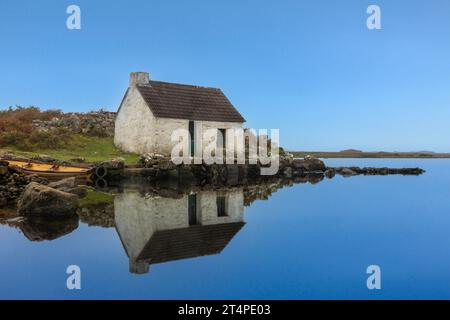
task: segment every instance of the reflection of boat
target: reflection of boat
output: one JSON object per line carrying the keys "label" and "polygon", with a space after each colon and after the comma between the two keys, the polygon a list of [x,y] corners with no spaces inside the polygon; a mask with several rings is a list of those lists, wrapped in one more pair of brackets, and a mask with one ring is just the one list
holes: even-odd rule
{"label": "reflection of boat", "polygon": [[30,161],[6,160],[12,168],[16,168],[20,170],[26,174],[36,174],[43,177],[48,178],[61,178],[81,176],[87,176],[90,169],[81,167],[73,166],[69,166],[54,164],[50,164],[38,163]]}
{"label": "reflection of boat", "polygon": [[150,197],[143,197],[137,192],[127,191],[116,196],[114,201],[116,229],[129,259],[130,267],[130,272],[138,274],[148,273],[150,263],[154,264],[177,260],[217,254],[223,250],[244,225],[243,218],[244,207],[243,190],[238,188],[232,191],[221,192],[215,191],[200,191],[196,193],[186,194],[178,198]]}

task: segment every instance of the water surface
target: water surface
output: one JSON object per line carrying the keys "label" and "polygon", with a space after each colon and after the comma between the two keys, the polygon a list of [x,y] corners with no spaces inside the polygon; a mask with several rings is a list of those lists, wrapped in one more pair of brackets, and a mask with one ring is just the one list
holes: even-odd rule
{"label": "water surface", "polygon": [[[202,191],[194,197],[185,195],[178,199],[145,196],[134,190],[126,190],[115,197],[113,208],[108,217],[86,217],[65,234],[51,241],[30,241],[30,232],[35,236],[36,229],[22,231],[6,225],[0,225],[0,298],[68,298],[208,299],[309,299],[450,298],[450,188],[450,160],[356,159],[327,159],[327,165],[334,166],[422,167],[428,171],[423,176],[359,176],[348,178],[337,177],[314,184],[298,184],[278,190],[266,200],[256,200],[246,207],[244,190],[236,188],[229,192]],[[382,291],[369,291],[366,286],[366,268],[370,265],[380,265],[382,272]],[[82,272],[82,290],[70,291],[66,289],[67,265],[79,265]],[[193,203],[202,214],[192,215]]]}

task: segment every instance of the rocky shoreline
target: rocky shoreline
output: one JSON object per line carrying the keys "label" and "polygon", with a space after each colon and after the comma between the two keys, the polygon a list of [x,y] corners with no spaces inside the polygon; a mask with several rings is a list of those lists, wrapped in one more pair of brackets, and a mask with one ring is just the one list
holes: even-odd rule
{"label": "rocky shoreline", "polygon": [[[126,167],[118,160],[103,163],[100,167],[107,168],[106,175],[99,179],[107,180],[107,185],[100,188],[103,192],[118,194],[131,189],[137,190],[143,197],[158,197],[179,199],[189,194],[212,190],[225,193],[235,190],[242,190],[245,207],[257,200],[266,200],[279,189],[305,183],[316,184],[327,178],[331,179],[338,175],[345,177],[360,175],[388,175],[392,174],[419,175],[425,171],[419,168],[388,168],[328,167],[320,159],[309,157],[304,159],[282,158],[278,174],[271,176],[260,176],[261,165],[217,165],[175,166],[162,157],[151,158],[147,157],[146,162],[134,167]],[[6,161],[0,161],[0,223],[20,229],[28,240],[35,241],[52,240],[70,233],[78,228],[80,220],[88,225],[104,227],[114,227],[114,202],[109,201],[105,203],[82,205],[80,199],[86,196],[89,189],[96,190],[88,185],[79,185],[79,181],[74,178],[51,182],[34,175],[25,175],[19,170],[9,167]]]}
{"label": "rocky shoreline", "polygon": [[112,165],[106,170],[113,169],[109,175],[110,180],[114,180],[114,171],[118,180],[126,180],[134,175],[146,177],[148,180],[159,181],[172,177],[176,177],[184,179],[189,179],[200,184],[222,185],[226,185],[238,178],[242,185],[263,180],[270,180],[272,177],[289,179],[294,178],[300,178],[313,175],[318,179],[329,178],[339,175],[346,177],[361,175],[371,176],[376,175],[421,175],[426,171],[420,168],[389,168],[385,167],[381,168],[367,167],[329,167],[321,160],[317,158],[308,156],[302,159],[294,158],[290,153],[283,153],[280,157],[279,168],[278,172],[273,176],[267,176],[261,175],[261,169],[263,166],[259,164],[252,165],[248,164],[242,165],[220,165],[216,164],[212,165],[181,165],[177,166],[172,163],[170,159],[158,154],[146,154],[141,156],[139,168],[124,168],[118,172],[113,170],[117,168],[117,164]]}
{"label": "rocky shoreline", "polygon": [[[207,188],[214,189],[238,186],[249,188],[253,186],[272,184],[281,186],[308,182],[314,184],[319,182],[326,178],[331,179],[338,175],[349,177],[360,175],[419,175],[426,172],[419,168],[389,168],[327,167],[322,160],[312,157],[306,157],[302,159],[295,159],[291,154],[283,154],[280,158],[280,166],[277,174],[270,176],[261,175],[261,165],[184,165],[176,166],[169,159],[159,155],[142,155],[139,166],[126,167],[120,159],[103,163],[96,167],[93,179],[95,188],[119,187],[131,182],[162,196],[172,197],[174,193],[174,188],[165,188],[166,184],[176,180],[179,185],[175,190],[180,189],[180,184],[184,188]],[[51,183],[36,175],[26,175],[18,169],[8,166],[8,161],[0,160],[0,207],[7,206],[17,206],[17,214],[24,217],[41,217],[45,216],[60,217],[73,215],[77,211],[79,200],[87,194],[88,186],[79,184],[74,177]]]}
{"label": "rocky shoreline", "polygon": [[36,182],[45,184],[49,182],[48,181],[36,175],[24,175],[21,171],[14,168],[8,166],[8,162],[0,159],[0,207],[16,204],[18,199],[26,188],[26,186],[32,182]]}

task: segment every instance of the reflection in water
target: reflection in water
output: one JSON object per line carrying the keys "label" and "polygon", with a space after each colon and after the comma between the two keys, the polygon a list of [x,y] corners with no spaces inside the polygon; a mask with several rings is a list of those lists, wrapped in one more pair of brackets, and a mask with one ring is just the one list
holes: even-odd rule
{"label": "reflection in water", "polygon": [[18,226],[23,233],[25,237],[31,241],[35,241],[54,240],[70,233],[77,229],[79,224],[79,220],[77,215],[72,215],[67,217],[50,218],[34,217],[30,217],[25,219],[18,224]]}
{"label": "reflection in water", "polygon": [[243,219],[244,205],[243,190],[239,188],[233,191],[220,192],[216,191],[203,191],[184,195],[177,199],[154,196],[143,197],[137,192],[127,192],[117,195],[114,200],[116,229],[130,261],[130,272],[140,274],[148,272],[150,263],[151,264],[220,253],[244,224]]}
{"label": "reflection in water", "polygon": [[89,226],[98,226],[106,228],[115,227],[129,261],[129,269],[131,273],[142,274],[149,272],[149,265],[177,260],[221,253],[244,225],[244,206],[250,206],[256,199],[265,200],[282,187],[309,182],[313,184],[320,182],[324,176],[309,175],[304,177],[297,177],[293,180],[277,178],[239,186],[201,186],[182,183],[178,180],[166,180],[157,184],[141,181],[121,184],[115,188],[114,196],[106,196],[107,201],[83,204],[76,215],[64,218],[48,218],[0,219],[0,223],[20,229],[26,238],[32,241],[54,240],[70,233],[77,229],[80,220]]}

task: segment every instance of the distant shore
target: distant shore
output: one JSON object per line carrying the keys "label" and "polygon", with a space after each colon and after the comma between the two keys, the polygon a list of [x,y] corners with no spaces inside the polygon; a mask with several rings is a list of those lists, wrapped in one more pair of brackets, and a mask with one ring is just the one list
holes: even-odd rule
{"label": "distant shore", "polygon": [[450,158],[450,153],[419,152],[369,152],[353,150],[347,150],[349,151],[329,152],[315,151],[311,152],[307,151],[292,151],[291,153],[296,157],[303,157],[309,155],[320,158],[400,158],[405,159],[409,158],[418,159]]}

